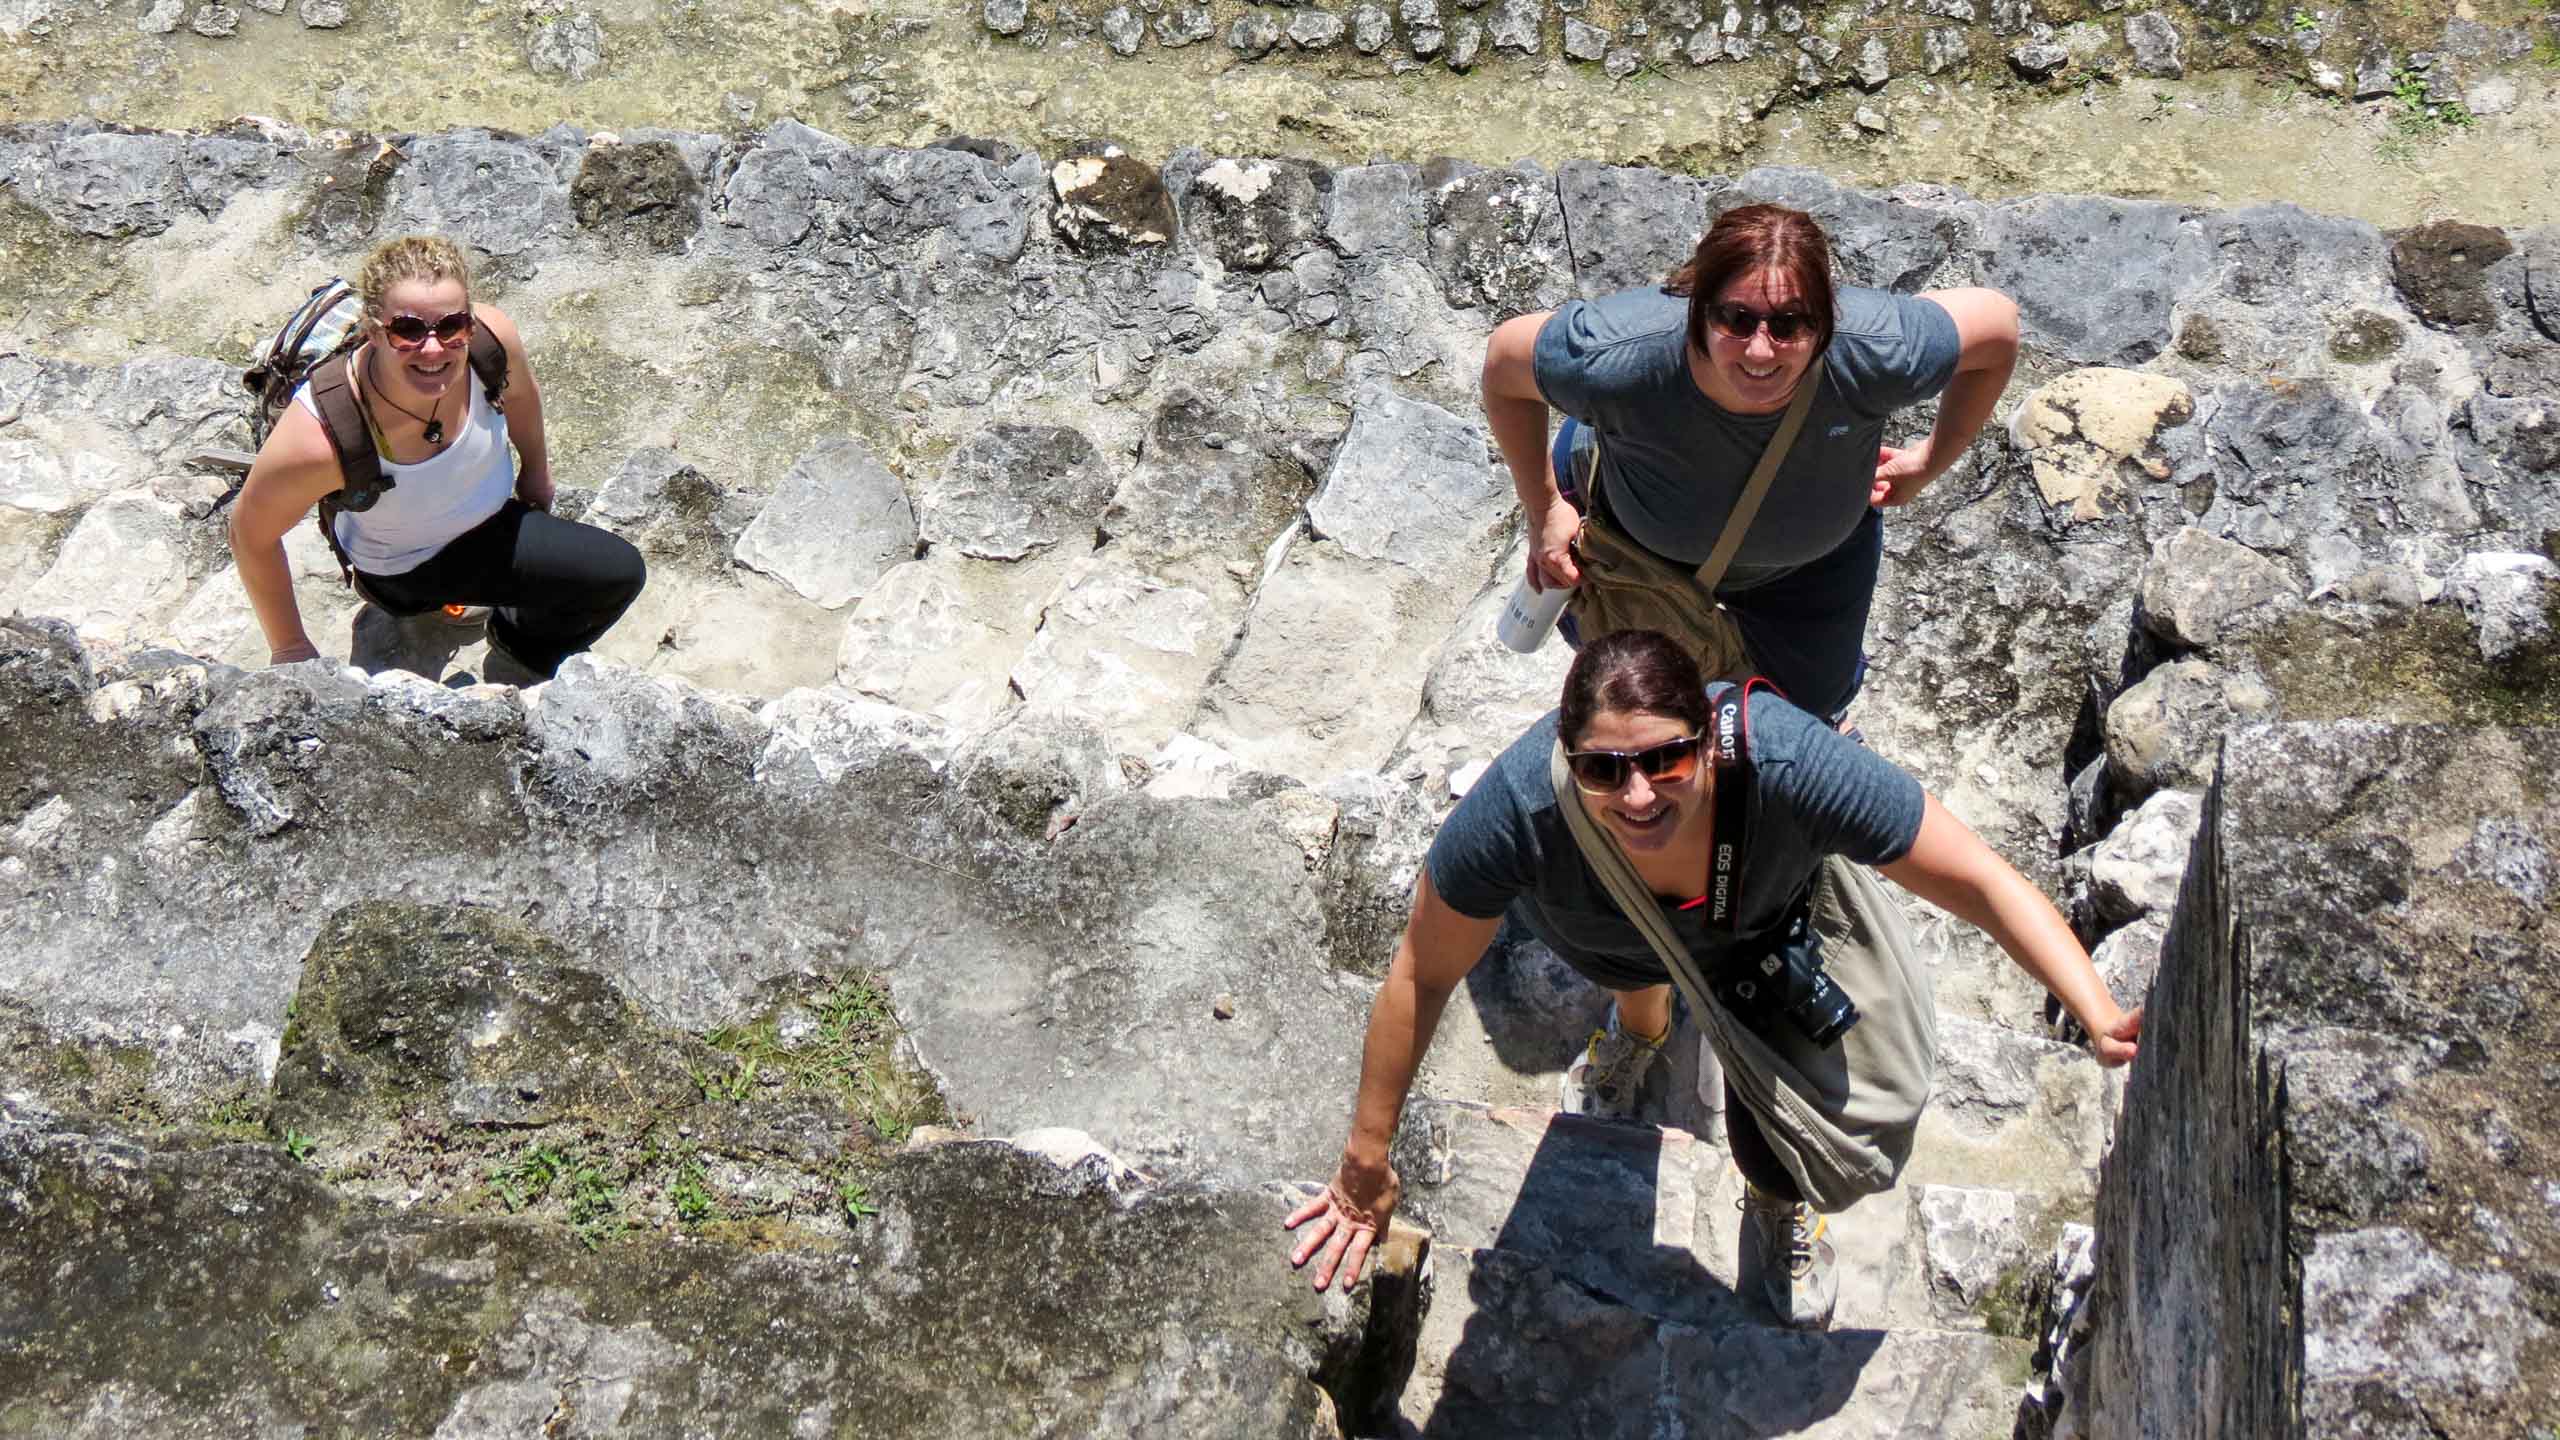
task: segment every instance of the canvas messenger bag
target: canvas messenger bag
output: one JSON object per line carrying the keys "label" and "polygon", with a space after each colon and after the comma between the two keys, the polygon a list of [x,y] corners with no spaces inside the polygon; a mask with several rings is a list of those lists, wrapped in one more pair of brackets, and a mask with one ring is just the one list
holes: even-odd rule
{"label": "canvas messenger bag", "polygon": [[[1898,905],[1872,870],[1837,856],[1826,857],[1814,877],[1809,919],[1821,942],[1826,973],[1859,1007],[1861,1019],[1832,1045],[1819,1048],[1781,1022],[1754,1028],[1718,1002],[1698,959],[1678,940],[1657,899],[1611,834],[1590,816],[1569,773],[1561,736],[1550,759],[1553,790],[1579,849],[1620,911],[1639,929],[1677,984],[1692,1016],[1723,1066],[1729,1099],[1743,1102],[1807,1201],[1826,1213],[1892,1187],[1908,1158],[1918,1121],[1932,1088],[1937,1039],[1931,984]],[[1745,688],[1734,685],[1718,696],[1712,749],[1718,790],[1746,796],[1749,778],[1747,723],[1740,714]],[[1747,820],[1728,834],[1723,820],[1747,817],[1748,801],[1718,808],[1717,847],[1734,846],[1733,876],[1748,873]]]}
{"label": "canvas messenger bag", "polygon": [[1714,595],[1800,429],[1824,377],[1824,361],[1813,360],[1730,515],[1708,560],[1693,572],[1659,556],[1625,534],[1610,515],[1601,492],[1600,433],[1594,428],[1587,474],[1580,476],[1583,518],[1572,548],[1583,577],[1566,604],[1582,644],[1622,630],[1652,629],[1670,636],[1689,651],[1709,680],[1745,674],[1757,668],[1748,656],[1740,630]]}

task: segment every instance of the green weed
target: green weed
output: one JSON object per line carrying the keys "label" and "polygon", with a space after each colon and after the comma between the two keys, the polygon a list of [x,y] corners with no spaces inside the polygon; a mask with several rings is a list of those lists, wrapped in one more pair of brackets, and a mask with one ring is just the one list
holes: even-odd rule
{"label": "green weed", "polygon": [[283,1147],[290,1158],[297,1163],[307,1163],[316,1148],[316,1141],[311,1137],[297,1130],[287,1129],[282,1138]]}
{"label": "green weed", "polygon": [[518,1213],[540,1203],[568,1170],[569,1158],[556,1148],[545,1145],[530,1146],[514,1160],[492,1168],[489,1177],[489,1191],[509,1213]]}
{"label": "green weed", "polygon": [[488,1176],[489,1191],[509,1213],[521,1213],[557,1194],[563,1202],[572,1231],[586,1249],[592,1250],[623,1233],[619,1182],[596,1162],[583,1160],[554,1146],[538,1144],[530,1145],[513,1160],[493,1167]]}
{"label": "green weed", "polygon": [[2291,12],[2288,23],[2292,31],[2300,34],[2318,29],[2319,20],[2310,10],[2296,8]]}
{"label": "green weed", "polygon": [[837,1194],[849,1226],[859,1226],[862,1221],[878,1214],[877,1207],[871,1202],[866,1183],[848,1174],[840,1179],[837,1186]]}
{"label": "green weed", "polygon": [[693,1080],[704,1099],[734,1103],[743,1101],[754,1092],[759,1069],[759,1061],[751,1055],[725,1074],[697,1067],[690,1072]]}
{"label": "green weed", "polygon": [[2388,131],[2377,150],[2381,158],[2397,164],[2413,161],[2418,146],[2442,139],[2448,132],[2471,129],[2477,122],[2477,117],[2458,101],[2431,101],[2428,82],[2423,75],[2404,69],[2395,72],[2393,89],[2388,103],[2393,109]]}
{"label": "green weed", "polygon": [[679,1164],[674,1178],[668,1186],[668,1197],[680,1223],[690,1228],[721,1217],[721,1212],[708,1187],[706,1171],[698,1156],[687,1155]]}
{"label": "green weed", "polygon": [[707,1098],[736,1100],[746,1093],[738,1078],[743,1075],[789,1090],[817,1090],[841,1097],[887,1144],[901,1143],[917,1125],[941,1119],[945,1112],[930,1083],[902,1062],[895,1051],[901,1028],[884,990],[865,977],[845,977],[808,1005],[816,1020],[814,1031],[795,1045],[785,1045],[772,1017],[707,1033],[706,1042],[737,1057],[738,1067],[725,1077],[695,1076]]}

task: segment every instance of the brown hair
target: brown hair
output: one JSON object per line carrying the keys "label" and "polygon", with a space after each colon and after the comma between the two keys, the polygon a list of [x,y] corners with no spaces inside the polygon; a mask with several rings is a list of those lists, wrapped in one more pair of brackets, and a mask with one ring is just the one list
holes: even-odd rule
{"label": "brown hair", "polygon": [[393,285],[409,281],[458,280],[463,286],[467,302],[470,286],[467,263],[459,245],[439,235],[412,234],[387,241],[369,253],[358,272],[356,288],[370,317],[378,321],[383,318],[387,292]]}
{"label": "brown hair", "polygon": [[1826,350],[1835,330],[1836,304],[1827,236],[1810,213],[1764,202],[1735,208],[1716,218],[1702,236],[1691,258],[1675,269],[1662,285],[1665,293],[1688,298],[1688,340],[1702,353],[1708,349],[1708,308],[1732,279],[1754,269],[1773,268],[1791,279],[1813,324],[1815,355]]}
{"label": "brown hair", "polygon": [[1579,748],[1594,717],[1602,711],[1642,712],[1682,720],[1697,734],[1707,731],[1710,708],[1700,670],[1688,652],[1668,636],[1653,630],[1618,631],[1583,646],[1567,672],[1560,707],[1558,732],[1568,749]]}

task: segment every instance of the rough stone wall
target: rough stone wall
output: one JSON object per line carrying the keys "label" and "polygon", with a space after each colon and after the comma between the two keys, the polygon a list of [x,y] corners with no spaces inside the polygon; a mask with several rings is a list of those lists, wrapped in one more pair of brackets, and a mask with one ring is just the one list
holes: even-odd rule
{"label": "rough stone wall", "polygon": [[2098,1311],[2084,1357],[2086,1433],[2096,1437],[2399,1435],[2481,1437],[2547,1433],[2560,1404],[2560,1128],[2548,1106],[2560,1026],[2544,999],[2560,959],[2548,929],[2552,851],[2560,842],[2560,773],[2552,731],[2346,723],[2248,726],[2229,736],[2178,909],[2097,1207]]}

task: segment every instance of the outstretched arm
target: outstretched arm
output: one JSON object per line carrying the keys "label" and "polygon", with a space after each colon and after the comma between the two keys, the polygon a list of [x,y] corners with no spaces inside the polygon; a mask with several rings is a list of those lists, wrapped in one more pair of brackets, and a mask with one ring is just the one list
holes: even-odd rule
{"label": "outstretched arm", "polygon": [[1489,339],[1481,378],[1482,401],[1490,430],[1510,470],[1529,535],[1528,573],[1534,589],[1577,585],[1581,578],[1569,546],[1580,525],[1580,515],[1561,497],[1550,468],[1547,449],[1549,407],[1534,375],[1534,353],[1537,336],[1553,311],[1517,315],[1498,326]]}
{"label": "outstretched arm", "polygon": [[1352,1126],[1336,1176],[1324,1194],[1302,1206],[1284,1222],[1289,1229],[1307,1228],[1290,1260],[1301,1268],[1321,1251],[1312,1284],[1321,1291],[1340,1273],[1346,1286],[1355,1282],[1400,1197],[1400,1182],[1388,1160],[1389,1148],[1416,1069],[1434,1034],[1449,995],[1484,954],[1500,921],[1463,916],[1438,898],[1426,867],[1419,878],[1412,913],[1370,1015]]}
{"label": "outstretched arm", "polygon": [[1987,932],[2020,967],[2054,995],[2090,1035],[2098,1060],[2111,1067],[2128,1063],[2137,1051],[2142,1011],[2123,1011],[2096,972],[2086,952],[2048,899],[1932,796],[1927,796],[1920,833],[1903,859],[1879,868],[1884,876],[1913,893]]}
{"label": "outstretched arm", "polygon": [[343,484],[336,453],[319,421],[297,403],[288,404],[258,455],[229,513],[228,530],[237,573],[270,649],[271,665],[318,658],[299,613],[282,538],[320,499]]}
{"label": "outstretched arm", "polygon": [[1960,348],[1955,374],[1940,398],[1935,426],[1924,444],[1905,448],[1886,446],[1881,449],[1870,503],[1882,506],[1907,504],[1962,456],[1991,415],[2014,370],[2019,347],[2018,309],[2002,292],[1976,287],[1923,292],[1920,297],[1947,311],[1956,324]]}
{"label": "outstretched arm", "polygon": [[506,427],[518,457],[517,496],[530,506],[547,511],[552,507],[555,491],[549,465],[541,395],[522,338],[511,319],[493,305],[475,305],[475,318],[503,343],[509,360],[508,381],[504,397]]}

